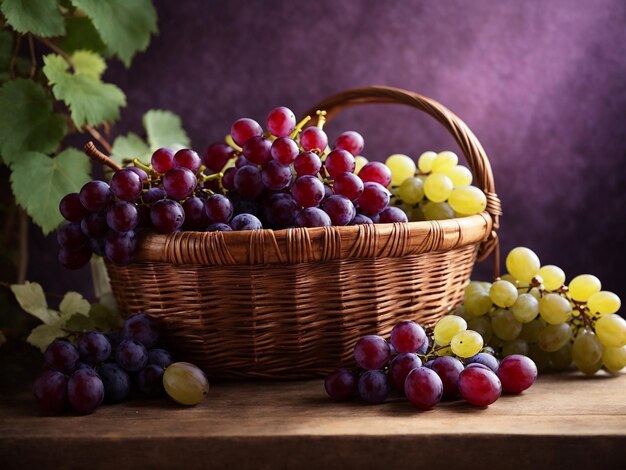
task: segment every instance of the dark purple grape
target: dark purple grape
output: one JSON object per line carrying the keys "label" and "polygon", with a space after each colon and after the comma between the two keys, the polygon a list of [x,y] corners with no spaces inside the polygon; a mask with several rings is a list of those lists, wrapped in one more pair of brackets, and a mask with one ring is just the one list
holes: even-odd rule
{"label": "dark purple grape", "polygon": [[234,187],[241,197],[245,199],[253,199],[258,197],[263,190],[264,186],[260,170],[254,166],[244,166],[238,169],[237,168],[234,178]]}
{"label": "dark purple grape", "polygon": [[354,357],[358,365],[363,368],[368,370],[381,369],[386,365],[390,358],[391,353],[389,344],[385,339],[380,336],[374,335],[367,335],[359,339],[354,348]]}
{"label": "dark purple grape", "polygon": [[106,361],[110,357],[112,346],[104,334],[97,332],[87,332],[80,335],[77,342],[77,346],[81,359],[91,364],[94,364]]}
{"label": "dark purple grape", "polygon": [[196,174],[202,165],[202,161],[197,153],[191,149],[182,149],[177,151],[174,155],[174,167],[181,167],[189,169],[192,173]]}
{"label": "dark purple grape", "polygon": [[384,402],[389,392],[389,385],[387,377],[383,371],[379,370],[368,370],[359,377],[358,387],[359,394],[365,402],[376,404]]}
{"label": "dark purple grape", "polygon": [[84,362],[79,362],[75,368],[72,372],[72,373],[78,370],[83,369],[94,369],[94,366],[88,363]]}
{"label": "dark purple grape", "polygon": [[408,222],[408,218],[405,212],[401,208],[391,206],[384,209],[380,212],[379,217],[379,223],[389,223]]}
{"label": "dark purple grape", "polygon": [[370,218],[362,214],[356,214],[350,225],[373,224],[372,223],[374,222]]}
{"label": "dark purple grape", "polygon": [[150,216],[152,224],[156,230],[162,233],[167,233],[174,232],[181,228],[184,222],[185,217],[183,208],[178,202],[167,199],[158,201],[152,206]]}
{"label": "dark purple grape", "polygon": [[464,369],[463,364],[456,358],[448,356],[441,356],[434,359],[433,363],[430,365],[430,369],[437,373],[441,380],[443,385],[443,398],[455,398],[458,394],[459,390],[458,386],[459,376]]}
{"label": "dark purple grape", "polygon": [[357,387],[357,380],[354,373],[347,369],[339,369],[329,374],[325,379],[325,384],[324,382],[325,389],[330,398],[337,401],[347,400],[353,396]]}
{"label": "dark purple grape", "polygon": [[272,144],[270,152],[273,159],[284,165],[289,165],[294,162],[299,153],[299,149],[297,143],[293,139],[286,137],[282,137],[275,140]]}
{"label": "dark purple grape", "polygon": [[142,343],[134,340],[126,339],[119,344],[116,351],[116,362],[125,370],[129,372],[137,372],[145,367],[148,361],[148,354],[146,349]]}
{"label": "dark purple grape", "polygon": [[164,199],[168,195],[163,188],[157,187],[152,187],[142,194],[142,201],[146,204],[152,204],[160,200]]}
{"label": "dark purple grape", "polygon": [[134,202],[141,194],[143,187],[143,181],[135,171],[140,169],[132,167],[135,169],[126,168],[116,171],[111,180],[111,190],[116,197],[123,201]]}
{"label": "dark purple grape", "polygon": [[384,163],[378,162],[368,162],[359,171],[358,175],[364,183],[373,182],[380,184],[386,189],[389,185],[392,179],[391,170]]}
{"label": "dark purple grape", "polygon": [[484,364],[476,362],[474,363],[469,364],[465,367],[466,369],[475,367],[480,368],[486,370],[492,371],[493,373],[492,369]]}
{"label": "dark purple grape", "polygon": [[298,213],[295,219],[295,225],[298,227],[305,227],[309,228],[316,227],[328,226],[332,225],[331,220],[327,213],[320,209],[315,207],[310,207],[302,210]]}
{"label": "dark purple grape", "polygon": [[104,396],[104,386],[102,381],[96,372],[92,369],[80,369],[72,374],[68,382],[67,393],[69,402],[73,409],[81,414],[90,414],[102,403]]}
{"label": "dark purple grape", "polygon": [[258,165],[264,165],[272,159],[271,150],[272,143],[269,139],[262,136],[252,136],[243,147],[243,155],[251,162]]}
{"label": "dark purple grape", "polygon": [[303,152],[298,155],[294,162],[294,168],[298,176],[307,176],[305,175],[315,176],[318,174],[322,166],[322,162],[318,155],[313,152],[306,151],[308,152]]}
{"label": "dark purple grape", "polygon": [[354,156],[360,155],[364,148],[364,140],[362,136],[358,132],[352,131],[346,131],[339,135],[336,140],[334,148],[338,149],[342,149],[348,151]]}
{"label": "dark purple grape", "polygon": [[510,393],[518,394],[527,389],[534,383],[537,377],[537,366],[531,359],[526,356],[515,354],[506,357],[500,362],[500,366],[497,372],[497,375],[501,382],[503,391]]}
{"label": "dark purple grape", "polygon": [[33,387],[33,394],[42,412],[49,415],[57,415],[62,413],[66,408],[68,404],[67,395],[67,388],[68,382],[66,377],[62,372],[51,370],[43,372],[36,380]]}
{"label": "dark purple grape", "polygon": [[70,193],[62,198],[59,204],[59,208],[60,212],[65,219],[71,222],[79,223],[82,219],[88,212],[82,204],[78,193]]}
{"label": "dark purple grape", "polygon": [[477,363],[481,364],[489,368],[495,373],[497,373],[499,366],[499,362],[493,355],[483,352],[477,354],[465,360],[466,365]]}
{"label": "dark purple grape", "polygon": [[244,166],[254,166],[256,167],[257,165],[251,162],[242,155],[241,155],[236,159],[235,163],[235,167],[238,169]]}
{"label": "dark purple grape", "polygon": [[267,128],[271,134],[277,137],[285,137],[291,134],[291,132],[295,129],[296,123],[296,119],[294,113],[288,108],[280,106],[274,109],[270,112],[267,118]]}
{"label": "dark purple grape", "polygon": [[117,364],[107,363],[100,366],[99,375],[102,381],[104,388],[104,401],[110,403],[117,403],[126,399],[130,393],[130,379],[128,373]]}
{"label": "dark purple grape", "polygon": [[260,125],[254,120],[247,118],[240,118],[232,124],[230,133],[236,144],[243,147],[249,139],[255,136],[262,136],[263,131]]}
{"label": "dark purple grape", "polygon": [[103,237],[108,232],[109,228],[107,223],[107,219],[106,212],[97,212],[88,214],[81,222],[81,229],[84,235],[90,238],[96,238]]}
{"label": "dark purple grape", "polygon": [[420,409],[425,410],[431,409],[440,402],[443,394],[443,384],[439,376],[432,370],[426,367],[421,367],[412,370],[407,376],[404,387],[407,398],[411,403]]}
{"label": "dark purple grape", "polygon": [[258,218],[251,214],[244,213],[236,216],[231,220],[230,225],[232,229],[236,231],[245,230],[258,230],[263,228],[262,224]]}
{"label": "dark purple grape", "polygon": [[112,355],[114,356],[116,350],[120,343],[125,339],[122,333],[117,331],[111,331],[113,332],[108,332],[104,333],[112,347]]}
{"label": "dark purple grape", "polygon": [[144,394],[151,397],[156,397],[164,394],[165,390],[163,384],[163,378],[164,368],[159,365],[153,364],[149,364],[137,374],[137,384],[140,391]]}
{"label": "dark purple grape", "polygon": [[73,370],[79,361],[79,351],[74,345],[64,340],[54,340],[47,348],[44,354],[44,363],[49,369],[61,372],[67,374]]}
{"label": "dark purple grape", "polygon": [[336,194],[342,195],[355,202],[361,195],[363,193],[364,185],[361,179],[353,173],[346,172],[338,174],[334,178],[333,187]]}
{"label": "dark purple grape", "polygon": [[355,160],[353,155],[348,151],[341,149],[337,149],[330,152],[325,160],[324,165],[330,176],[333,178],[345,172],[352,173],[355,168]]}
{"label": "dark purple grape", "polygon": [[107,258],[116,265],[120,266],[124,266],[129,264],[133,261],[137,246],[137,239],[134,231],[122,232],[124,233],[110,232],[107,236],[105,242],[105,253]]}
{"label": "dark purple grape", "polygon": [[181,167],[175,167],[168,171],[163,177],[163,187],[169,197],[178,200],[182,200],[192,195],[195,190],[197,182],[197,178],[193,172],[187,168]]}
{"label": "dark purple grape", "polygon": [[161,174],[164,174],[168,171],[174,167],[174,150],[164,147],[157,150],[152,154],[151,161],[152,166],[154,170]]}
{"label": "dark purple grape", "polygon": [[301,133],[300,138],[300,144],[305,151],[311,151],[316,150],[319,152],[323,152],[326,148],[328,144],[328,139],[326,133],[322,129],[315,127],[308,127]]}
{"label": "dark purple grape", "polygon": [[138,167],[134,166],[133,166],[126,167],[135,173],[140,179],[142,183],[148,179],[148,174],[142,169]]}
{"label": "dark purple grape", "polygon": [[427,337],[424,343],[416,352],[417,354],[421,355],[425,355],[428,351],[430,344],[428,337]]}
{"label": "dark purple grape", "polygon": [[234,181],[235,175],[237,171],[237,168],[233,167],[231,167],[224,171],[224,173],[222,177],[222,184],[224,188],[224,189],[229,191],[234,189],[235,187]]}
{"label": "dark purple grape", "polygon": [[264,217],[272,228],[280,229],[295,225],[295,218],[300,210],[300,206],[295,201],[291,195],[286,193],[271,194],[264,206]]}
{"label": "dark purple grape", "polygon": [[80,202],[88,211],[93,212],[101,211],[107,208],[113,199],[113,194],[108,184],[102,181],[90,181],[81,188],[79,195]]}
{"label": "dark purple grape", "polygon": [[473,405],[478,406],[485,407],[493,403],[500,397],[502,390],[502,386],[498,377],[490,369],[483,365],[478,363],[474,363],[461,372],[458,383],[459,391],[463,399]]}
{"label": "dark purple grape", "polygon": [[229,160],[234,157],[235,153],[234,149],[225,143],[215,143],[209,146],[204,156],[204,163],[208,170],[215,172],[220,172]]}
{"label": "dark purple grape", "polygon": [[185,215],[182,229],[186,231],[204,231],[210,223],[209,219],[205,210],[205,201],[196,196],[186,199],[182,205]]}
{"label": "dark purple grape", "polygon": [[323,200],[327,199],[328,198],[334,194],[332,189],[328,184],[324,184],[324,196]]}
{"label": "dark purple grape", "polygon": [[88,239],[83,233],[79,223],[68,223],[61,226],[57,231],[57,241],[60,246],[70,251],[73,251],[82,248],[87,243]]}
{"label": "dark purple grape", "polygon": [[143,313],[139,313],[129,317],[125,320],[123,328],[125,338],[128,339],[140,342],[147,348],[153,347],[157,342],[159,338],[159,331],[157,323],[150,317]]}
{"label": "dark purple grape", "polygon": [[373,216],[379,214],[382,210],[386,208],[389,202],[390,198],[389,194],[383,186],[376,182],[366,182],[364,185],[364,189],[362,194],[357,201],[360,208],[365,214]]}
{"label": "dark purple grape", "polygon": [[415,353],[427,340],[426,334],[424,330],[420,325],[413,321],[406,320],[398,323],[392,329],[390,337],[390,341],[398,353]]}
{"label": "dark purple grape", "polygon": [[414,369],[423,365],[419,357],[413,353],[400,353],[394,357],[390,364],[389,371],[389,381],[394,388],[404,394],[404,386],[407,375]]}
{"label": "dark purple grape", "polygon": [[228,231],[232,231],[232,229],[229,225],[222,223],[215,223],[210,225],[209,225],[206,230],[207,232]]}
{"label": "dark purple grape", "polygon": [[132,203],[123,201],[119,201],[108,208],[106,217],[107,225],[113,230],[117,232],[127,232],[134,229],[139,224],[139,217],[137,207]]}
{"label": "dark purple grape", "polygon": [[348,225],[356,215],[356,210],[352,202],[344,196],[336,194],[324,200],[321,207],[329,216],[333,225],[340,226]]}
{"label": "dark purple grape", "polygon": [[155,364],[160,366],[164,369],[171,365],[174,361],[170,353],[164,349],[156,348],[157,349],[152,349],[148,351],[149,359],[147,364]]}
{"label": "dark purple grape", "polygon": [[291,193],[297,203],[305,208],[318,206],[324,197],[325,192],[324,190],[324,186],[321,180],[314,176],[306,175],[297,178],[291,188]]}
{"label": "dark purple grape", "polygon": [[86,245],[79,249],[71,251],[64,248],[61,248],[58,253],[58,261],[64,268],[72,270],[80,269],[90,261],[92,254],[91,247]]}
{"label": "dark purple grape", "polygon": [[274,191],[278,191],[288,187],[292,179],[292,172],[291,167],[287,165],[283,165],[275,160],[270,160],[264,167],[262,171],[262,178],[264,186],[267,188]]}

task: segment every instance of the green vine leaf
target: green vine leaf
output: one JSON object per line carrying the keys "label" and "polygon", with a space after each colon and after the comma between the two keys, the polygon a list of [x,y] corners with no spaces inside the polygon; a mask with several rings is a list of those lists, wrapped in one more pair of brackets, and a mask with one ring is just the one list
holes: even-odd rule
{"label": "green vine leaf", "polygon": [[5,162],[10,164],[23,159],[25,151],[33,151],[46,153],[53,152],[59,144],[66,133],[67,129],[63,116],[52,111],[53,102],[42,87],[31,80],[17,79],[5,83],[0,89],[0,152]]}
{"label": "green vine leaf", "polygon": [[82,74],[87,75],[99,80],[106,69],[106,65],[104,59],[97,54],[86,50],[78,50],[73,53],[71,57],[77,75],[78,74]]}
{"label": "green vine leaf", "polygon": [[162,110],[150,110],[143,115],[143,123],[146,130],[148,142],[151,150],[154,151],[158,148],[172,146],[181,148],[190,146],[190,140],[182,125],[182,121],[180,117],[173,112]]}
{"label": "green vine leaf", "polygon": [[27,342],[32,345],[39,348],[43,354],[46,349],[55,339],[65,337],[69,333],[63,330],[64,324],[63,320],[59,319],[54,324],[42,324],[33,329],[27,338]]}
{"label": "green vine leaf", "polygon": [[40,153],[32,152],[25,154],[23,158],[14,164],[12,168],[11,181],[12,188],[18,204],[23,207],[32,218],[34,222],[40,226],[44,234],[48,234],[60,224],[63,219],[58,210],[58,205],[61,198],[69,193],[78,191],[84,183],[90,180],[90,161],[76,149],[67,149],[53,158]]}
{"label": "green vine leaf", "polygon": [[66,325],[66,329],[70,331],[75,332],[91,331],[95,329],[95,325],[92,318],[81,314],[76,314],[67,320]]}
{"label": "green vine leaf", "polygon": [[84,316],[89,316],[90,309],[91,307],[89,302],[80,294],[76,292],[71,291],[66,293],[59,306],[61,317],[67,320],[77,313]]}
{"label": "green vine leaf", "polygon": [[72,119],[79,129],[85,124],[96,125],[104,121],[112,122],[119,118],[121,107],[126,105],[126,99],[124,93],[115,85],[102,82],[93,76],[92,70],[88,73],[83,69],[77,69],[74,74],[67,71],[69,66],[61,56],[55,54],[51,54],[44,57],[44,64],[43,71],[53,87],[53,92],[56,98],[65,102],[70,109]]}
{"label": "green vine leaf", "polygon": [[9,79],[9,68],[13,45],[13,35],[8,31],[4,30],[0,30],[0,82],[5,81]]}
{"label": "green vine leaf", "polygon": [[107,49],[95,27],[89,18],[83,16],[79,17],[66,18],[66,35],[59,40],[58,45],[66,52],[70,54],[78,50],[87,50],[104,55],[105,57],[109,56]]}
{"label": "green vine leaf", "polygon": [[118,56],[128,68],[134,55],[139,51],[145,51],[148,46],[151,34],[158,32],[156,11],[150,0],[109,0],[105,1],[99,0],[72,0],[73,4],[87,14],[92,21],[102,40],[112,52]]}
{"label": "green vine leaf", "polygon": [[63,17],[59,9],[57,0],[3,0],[0,6],[0,9],[6,18],[9,24],[17,31],[23,33],[31,32],[37,35],[47,37],[60,36],[65,34],[65,25]]}
{"label": "green vine leaf", "polygon": [[114,141],[112,147],[112,153],[111,157],[120,164],[122,164],[124,159],[128,159],[137,158],[143,161],[148,161],[151,155],[150,147],[137,135],[131,132],[125,136],[118,136]]}
{"label": "green vine leaf", "polygon": [[92,304],[89,316],[93,322],[95,327],[101,331],[110,331],[118,329],[122,327],[123,321],[117,312],[110,309],[106,306],[102,304]]}
{"label": "green vine leaf", "polygon": [[41,320],[45,324],[55,324],[60,318],[57,312],[48,308],[44,292],[40,284],[26,281],[24,284],[16,284],[9,286],[22,309]]}

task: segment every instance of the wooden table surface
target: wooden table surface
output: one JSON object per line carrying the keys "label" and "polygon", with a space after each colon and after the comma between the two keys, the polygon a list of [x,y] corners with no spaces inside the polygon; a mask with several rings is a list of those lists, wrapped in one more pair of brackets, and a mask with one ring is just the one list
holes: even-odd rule
{"label": "wooden table surface", "polygon": [[208,399],[197,407],[183,408],[162,399],[150,401],[135,401],[100,408],[92,416],[41,417],[26,385],[16,392],[0,392],[0,469],[61,468],[228,468],[232,470],[274,468],[320,469],[375,468],[401,469],[406,468],[552,468],[626,468],[626,374],[615,377],[602,374],[589,378],[572,373],[563,375],[543,375],[531,389],[519,396],[504,396],[486,409],[475,408],[461,401],[443,403],[430,412],[419,411],[403,399],[394,398],[381,405],[368,405],[360,402],[334,403],[326,397],[321,380],[293,382],[213,382]]}

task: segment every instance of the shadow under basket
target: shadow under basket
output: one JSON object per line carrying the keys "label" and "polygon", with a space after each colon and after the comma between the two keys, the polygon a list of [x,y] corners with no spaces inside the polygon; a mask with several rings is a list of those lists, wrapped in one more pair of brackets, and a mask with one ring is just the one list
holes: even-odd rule
{"label": "shadow under basket", "polygon": [[159,323],[166,344],[182,359],[197,364],[211,377],[247,377],[289,379],[323,375],[335,368],[353,365],[352,351],[357,340],[368,333],[386,336],[399,320],[411,319],[428,326],[459,303],[477,257],[483,260],[497,245],[497,230],[501,213],[489,163],[480,143],[462,121],[439,103],[412,92],[386,87],[367,87],[343,92],[317,104],[308,115],[314,115],[317,109],[326,110],[328,120],[340,109],[360,103],[395,103],[408,105],[426,112],[441,122],[457,140],[475,177],[475,184],[487,194],[487,208],[482,214],[448,220],[387,224],[231,232],[179,232],[167,235],[149,234],[140,239],[137,261],[124,268],[107,263],[113,292],[124,315],[145,311]]}

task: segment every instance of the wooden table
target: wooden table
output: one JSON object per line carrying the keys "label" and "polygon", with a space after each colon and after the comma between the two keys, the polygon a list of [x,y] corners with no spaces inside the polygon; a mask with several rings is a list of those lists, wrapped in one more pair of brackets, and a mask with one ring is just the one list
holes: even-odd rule
{"label": "wooden table", "polygon": [[321,380],[294,382],[225,382],[213,384],[208,399],[198,407],[184,408],[164,400],[134,402],[102,407],[89,416],[41,417],[27,389],[0,395],[0,469],[96,468],[228,468],[232,470],[274,468],[318,469],[377,468],[382,469],[453,468],[569,468],[626,468],[626,376],[610,377],[603,374],[590,378],[572,374],[544,376],[529,390],[519,396],[504,396],[489,408],[479,409],[460,401],[444,403],[428,413],[419,411],[403,399],[395,398],[381,405],[367,405],[359,402],[333,403],[326,397]]}

